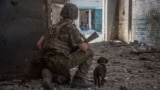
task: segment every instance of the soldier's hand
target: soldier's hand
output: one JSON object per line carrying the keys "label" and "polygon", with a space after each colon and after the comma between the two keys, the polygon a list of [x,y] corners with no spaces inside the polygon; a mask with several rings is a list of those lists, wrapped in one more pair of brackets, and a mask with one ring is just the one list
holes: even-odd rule
{"label": "soldier's hand", "polygon": [[83,43],[78,45],[80,49],[80,50],[85,51],[87,51],[89,47],[90,46],[86,43]]}
{"label": "soldier's hand", "polygon": [[46,36],[42,35],[37,43],[37,47],[41,52],[42,50],[42,44],[44,41],[45,37]]}

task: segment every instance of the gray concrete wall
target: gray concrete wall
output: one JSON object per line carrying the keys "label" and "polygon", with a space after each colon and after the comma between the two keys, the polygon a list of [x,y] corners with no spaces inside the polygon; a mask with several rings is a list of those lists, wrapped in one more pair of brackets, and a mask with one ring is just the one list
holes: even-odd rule
{"label": "gray concrete wall", "polygon": [[119,40],[121,40],[127,42],[128,42],[128,33],[129,27],[128,29],[129,25],[129,0],[119,0],[119,27],[118,25],[119,29],[118,34]]}
{"label": "gray concrete wall", "polygon": [[133,7],[132,7],[133,9],[132,18],[133,16],[132,21],[132,40],[137,40],[141,42],[158,44],[159,42],[160,44],[160,0],[134,0],[133,3]]}
{"label": "gray concrete wall", "polygon": [[45,30],[46,30],[47,25],[45,7],[45,1],[43,0],[0,0],[0,79],[10,78],[15,77],[23,76],[27,76],[31,74],[31,62],[35,59],[35,55],[37,55],[36,45],[37,41],[44,31]]}
{"label": "gray concrete wall", "polygon": [[110,40],[111,38],[111,33],[113,29],[113,24],[116,10],[117,2],[117,0],[108,0],[108,17],[107,17],[108,19],[107,23],[108,21],[107,34],[107,39]]}

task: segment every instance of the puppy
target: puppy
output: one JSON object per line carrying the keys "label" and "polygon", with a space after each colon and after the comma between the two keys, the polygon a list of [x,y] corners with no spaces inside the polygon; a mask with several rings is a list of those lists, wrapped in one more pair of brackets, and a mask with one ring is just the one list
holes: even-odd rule
{"label": "puppy", "polygon": [[96,86],[97,82],[99,87],[104,84],[106,73],[107,70],[105,64],[109,62],[108,61],[106,58],[102,57],[101,57],[97,60],[98,66],[95,68],[94,73],[94,82]]}

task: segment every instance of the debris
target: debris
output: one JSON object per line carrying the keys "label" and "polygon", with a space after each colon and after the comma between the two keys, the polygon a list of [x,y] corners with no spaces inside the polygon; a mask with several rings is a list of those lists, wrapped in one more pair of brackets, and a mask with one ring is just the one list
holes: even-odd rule
{"label": "debris", "polygon": [[119,64],[121,62],[118,61],[114,61],[113,64]]}
{"label": "debris", "polygon": [[[108,59],[109,61],[106,65],[107,71],[106,75],[105,80],[107,80],[101,88],[96,87],[93,89],[100,90],[160,90],[158,85],[160,85],[160,61],[160,57],[158,49],[155,51],[147,49],[142,51],[138,49],[140,47],[140,43],[136,41],[132,44],[128,44],[121,42],[117,42],[109,41],[107,42],[103,41],[105,42],[100,42],[91,44],[91,49],[93,49],[94,53],[95,53],[91,67],[90,67],[87,75],[85,78],[91,82],[93,83],[93,70],[97,64],[97,59],[102,56]],[[42,80],[29,80],[27,81],[15,79],[14,80],[8,81],[0,81],[0,90],[43,90],[43,87],[41,86]],[[92,88],[82,89],[81,88],[77,88],[71,89],[69,85],[61,85],[54,83],[55,87],[54,86],[54,90],[93,90]],[[70,69],[70,73],[73,78],[74,73],[76,73],[78,66],[75,66],[77,67]],[[146,48],[145,44],[144,45]],[[149,85],[151,86],[146,86]]]}
{"label": "debris", "polygon": [[151,60],[149,58],[145,57],[140,57],[139,60]]}
{"label": "debris", "polygon": [[27,90],[32,90],[32,87],[31,86],[27,84],[23,84],[22,86],[27,88]]}
{"label": "debris", "polygon": [[13,83],[20,83],[24,80],[13,79],[15,80],[12,80]]}
{"label": "debris", "polygon": [[13,82],[9,81],[3,81],[5,82],[0,82],[0,86],[3,85],[13,85]]}
{"label": "debris", "polygon": [[125,87],[127,86],[120,86],[120,90],[129,90]]}
{"label": "debris", "polygon": [[146,61],[144,65],[147,69],[151,69],[152,70],[153,69],[152,65],[150,61]]}

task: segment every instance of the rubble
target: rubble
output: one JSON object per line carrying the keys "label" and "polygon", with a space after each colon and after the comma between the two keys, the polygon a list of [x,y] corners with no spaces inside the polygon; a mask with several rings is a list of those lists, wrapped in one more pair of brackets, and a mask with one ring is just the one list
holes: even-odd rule
{"label": "rubble", "polygon": [[[96,87],[84,89],[82,88],[74,89],[76,88],[70,88],[69,85],[61,85],[55,84],[54,90],[160,90],[160,53],[156,52],[159,50],[156,46],[156,50],[147,49],[148,46],[144,44],[142,45],[137,42],[136,42],[129,44],[122,42],[108,41],[110,42],[103,42],[93,43],[91,44],[91,48],[93,49],[95,54],[92,66],[91,66],[87,76],[86,77],[88,80],[93,82],[93,71],[97,64],[96,61],[100,56],[107,58],[110,61],[106,64],[107,70],[105,81],[106,79],[106,81],[102,87]],[[29,80],[25,81],[21,80],[15,80],[17,79],[10,81],[1,81],[0,84],[0,90],[43,90],[42,86],[41,85],[41,79],[39,80]],[[71,75],[73,75],[77,69],[78,68],[75,68],[71,69]],[[151,53],[145,53],[147,52],[153,52]]]}

